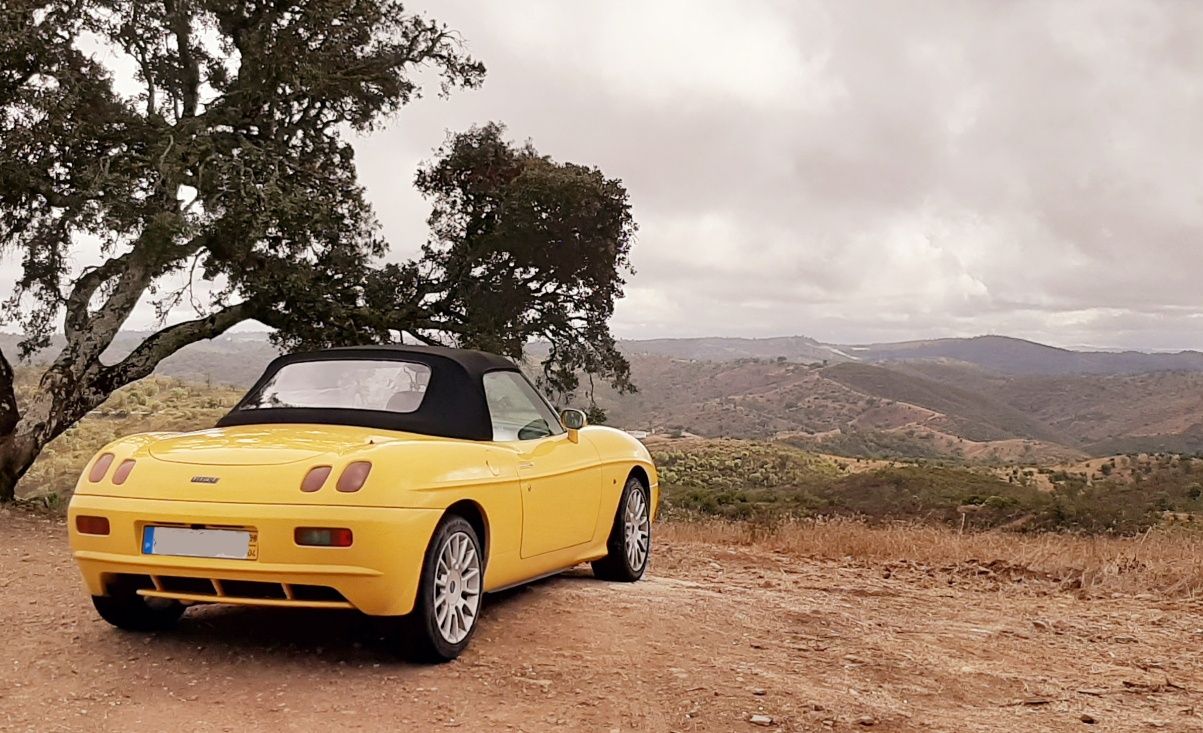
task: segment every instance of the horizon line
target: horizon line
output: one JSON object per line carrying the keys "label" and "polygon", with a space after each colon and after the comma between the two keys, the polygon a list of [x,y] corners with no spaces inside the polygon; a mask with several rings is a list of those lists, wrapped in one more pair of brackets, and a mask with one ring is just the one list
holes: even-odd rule
{"label": "horizon line", "polygon": [[[870,341],[848,342],[824,341],[800,334],[788,334],[767,336],[715,335],[693,336],[661,336],[641,338],[616,338],[617,343],[642,343],[660,341],[681,341],[724,340],[758,342],[788,339],[798,339],[812,342],[820,347],[854,347],[887,346],[944,341],[967,341],[986,338],[994,338],[1026,343],[1042,347],[1077,353],[1119,353],[1164,354],[1203,353],[1203,347],[1142,348],[1126,346],[1100,346],[1081,344],[1070,346],[1060,346],[1029,338],[998,333],[982,333],[971,336],[938,336],[923,338],[909,338],[892,341]],[[274,330],[265,328],[228,331],[209,340],[241,336],[266,336]],[[123,329],[116,335],[155,334],[159,329]],[[24,334],[0,329],[0,337],[21,338]],[[51,338],[63,338],[63,332],[55,332]],[[528,343],[543,343],[537,340]]]}

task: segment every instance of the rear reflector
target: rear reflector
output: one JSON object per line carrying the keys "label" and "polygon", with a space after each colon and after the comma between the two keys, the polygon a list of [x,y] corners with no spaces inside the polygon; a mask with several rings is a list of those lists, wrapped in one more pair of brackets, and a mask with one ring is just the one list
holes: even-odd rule
{"label": "rear reflector", "polygon": [[301,490],[307,493],[311,493],[319,490],[324,484],[332,471],[332,467],[328,466],[318,466],[311,469],[306,475],[301,485]]}
{"label": "rear reflector", "polygon": [[114,455],[110,453],[104,453],[95,461],[88,475],[89,481],[95,483],[101,481],[106,474],[114,459]]}
{"label": "rear reflector", "polygon": [[117,485],[123,484],[129,476],[135,465],[134,459],[125,459],[113,473],[112,482]]}
{"label": "rear reflector", "polygon": [[353,535],[351,530],[346,528],[329,528],[297,527],[294,533],[294,538],[297,545],[306,546],[337,547],[350,547],[353,542]]}
{"label": "rear reflector", "polygon": [[109,520],[105,517],[96,516],[78,515],[76,518],[76,527],[78,531],[83,534],[96,535],[109,535],[110,531]]}
{"label": "rear reflector", "polygon": [[358,461],[348,464],[341,474],[336,487],[339,492],[354,492],[359,490],[365,483],[371,470],[372,463],[364,461]]}

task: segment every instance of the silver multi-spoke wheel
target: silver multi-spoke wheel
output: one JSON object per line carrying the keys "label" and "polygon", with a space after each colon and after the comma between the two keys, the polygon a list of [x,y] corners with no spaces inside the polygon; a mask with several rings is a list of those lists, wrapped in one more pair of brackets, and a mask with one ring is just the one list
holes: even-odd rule
{"label": "silver multi-spoke wheel", "polygon": [[441,635],[448,643],[457,644],[468,636],[476,620],[481,600],[481,572],[480,559],[472,539],[465,532],[456,532],[448,536],[439,552],[434,577],[434,606],[435,618]]}
{"label": "silver multi-spoke wheel", "polygon": [[649,546],[650,532],[650,525],[647,499],[642,491],[636,490],[628,492],[623,518],[624,540],[624,548],[628,564],[633,571],[641,570],[647,558]]}
{"label": "silver multi-spoke wheel", "polygon": [[594,575],[600,579],[621,582],[635,582],[642,578],[648,566],[651,553],[651,515],[650,492],[646,485],[632,474],[628,478],[615,510],[613,523],[606,545],[607,555],[592,562]]}

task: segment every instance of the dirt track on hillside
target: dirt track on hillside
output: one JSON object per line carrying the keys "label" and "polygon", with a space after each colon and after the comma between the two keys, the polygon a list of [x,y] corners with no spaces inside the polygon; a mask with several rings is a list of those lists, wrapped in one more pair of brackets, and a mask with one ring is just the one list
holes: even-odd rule
{"label": "dirt track on hillside", "polygon": [[[474,644],[459,661],[435,668],[400,663],[373,645],[380,629],[355,613],[276,611],[215,607],[191,609],[177,632],[140,637],[115,631],[94,616],[72,563],[60,521],[0,512],[0,730],[61,731],[429,730],[778,731],[1064,731],[1203,730],[1203,603],[1138,599],[1081,600],[1039,580],[945,572],[921,567],[810,560],[764,551],[661,541],[649,579],[631,586],[597,582],[583,569],[490,599]],[[750,720],[759,714],[773,720],[763,728]]]}

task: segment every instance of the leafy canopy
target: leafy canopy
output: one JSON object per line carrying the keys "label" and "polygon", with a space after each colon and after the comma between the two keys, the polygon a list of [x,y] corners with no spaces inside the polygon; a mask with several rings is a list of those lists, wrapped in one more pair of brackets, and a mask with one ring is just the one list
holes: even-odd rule
{"label": "leafy canopy", "polygon": [[[370,132],[422,92],[419,79],[435,85],[440,94],[482,83],[484,67],[465,52],[458,34],[392,0],[151,0],[9,0],[0,7],[0,254],[19,258],[22,273],[2,316],[23,328],[25,355],[45,346],[60,326],[68,342],[41,379],[38,402],[19,414],[9,378],[0,379],[0,490],[3,495],[8,457],[20,441],[40,447],[120,386],[149,373],[159,361],[192,341],[212,337],[250,318],[273,327],[278,342],[290,348],[415,338],[423,341],[481,347],[518,357],[532,339],[547,342],[544,376],[554,389],[572,390],[581,371],[627,387],[627,370],[606,323],[621,292],[634,226],[624,186],[594,168],[554,162],[531,147],[509,142],[495,123],[452,136],[417,176],[417,187],[432,202],[431,235],[414,262],[382,264],[387,248],[358,179],[349,134]],[[102,363],[101,355],[138,304],[146,301],[173,320],[117,363]],[[80,270],[75,263],[99,249],[99,261]],[[191,308],[196,319],[178,321],[180,311]],[[0,378],[12,371],[0,353]]]}

